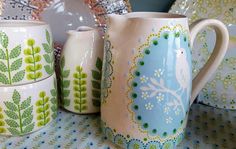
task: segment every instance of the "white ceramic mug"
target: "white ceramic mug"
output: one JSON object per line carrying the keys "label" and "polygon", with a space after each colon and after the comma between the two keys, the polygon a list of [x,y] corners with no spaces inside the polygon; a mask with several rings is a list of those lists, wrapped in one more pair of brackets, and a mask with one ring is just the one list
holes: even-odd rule
{"label": "white ceramic mug", "polygon": [[50,76],[54,73],[54,66],[53,43],[52,36],[49,25],[43,22],[35,21],[11,20],[2,20],[0,23],[0,86],[7,85],[14,85],[31,83],[37,81],[44,79]]}
{"label": "white ceramic mug", "polygon": [[64,46],[61,58],[61,83],[60,81],[62,103],[63,107],[68,110],[77,113],[94,113],[100,111],[100,95],[101,97],[100,88],[102,63],[103,51],[103,40],[99,33],[97,29],[89,28],[91,27],[81,26],[76,30],[72,30],[68,31],[68,38]]}
{"label": "white ceramic mug", "polygon": [[57,96],[56,81],[56,77],[54,73],[53,75],[43,80],[29,84],[4,87],[0,87],[0,135],[5,135],[18,136],[27,134],[35,131],[40,129],[49,124],[52,120],[56,118],[57,114]]}

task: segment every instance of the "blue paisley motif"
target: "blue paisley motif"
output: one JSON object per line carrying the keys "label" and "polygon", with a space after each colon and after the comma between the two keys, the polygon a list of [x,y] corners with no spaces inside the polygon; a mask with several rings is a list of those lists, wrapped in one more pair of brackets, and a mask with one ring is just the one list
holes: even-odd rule
{"label": "blue paisley motif", "polygon": [[108,96],[109,92],[110,91],[108,91],[112,84],[112,79],[111,77],[113,73],[112,58],[111,46],[111,42],[108,40],[105,41],[104,50],[104,59],[102,73],[103,74],[102,77],[101,86],[102,92],[101,99],[102,97],[102,101],[103,103]]}

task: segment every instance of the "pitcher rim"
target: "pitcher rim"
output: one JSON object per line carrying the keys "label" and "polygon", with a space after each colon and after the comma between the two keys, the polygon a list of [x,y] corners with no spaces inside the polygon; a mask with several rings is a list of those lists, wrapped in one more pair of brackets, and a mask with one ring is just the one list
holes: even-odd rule
{"label": "pitcher rim", "polygon": [[176,19],[180,20],[181,19],[186,20],[187,18],[187,16],[173,13],[161,12],[129,12],[131,13],[127,13],[123,15],[111,14],[108,15],[111,16],[124,16],[128,18],[126,19],[137,19],[154,20],[163,20]]}
{"label": "pitcher rim", "polygon": [[0,20],[0,28],[27,28],[38,27],[49,26],[46,22],[34,20]]}

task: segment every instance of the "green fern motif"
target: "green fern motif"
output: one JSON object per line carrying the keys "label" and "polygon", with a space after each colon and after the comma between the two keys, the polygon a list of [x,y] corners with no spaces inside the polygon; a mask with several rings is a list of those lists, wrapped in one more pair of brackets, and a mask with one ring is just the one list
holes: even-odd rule
{"label": "green fern motif", "polygon": [[92,97],[93,95],[92,101],[94,106],[99,107],[100,107],[101,90],[101,79],[102,71],[101,73],[102,69],[102,60],[98,57],[96,61],[96,66],[97,70],[92,70],[92,78],[93,76],[92,85],[93,89],[92,90]]}
{"label": "green fern motif", "polygon": [[61,72],[60,80],[61,92],[62,98],[61,96],[62,100],[62,104],[65,106],[69,106],[70,104],[70,99],[68,98],[70,93],[69,87],[70,85],[70,80],[68,80],[69,74],[70,74],[70,70],[64,70],[65,68],[65,57],[62,57],[60,64],[61,71],[60,74]]}
{"label": "green fern motif", "polygon": [[50,91],[51,93],[52,98],[50,99],[52,106],[51,105],[51,110],[53,113],[52,112],[52,117],[54,120],[57,116],[58,103],[57,102],[57,88],[56,79],[54,79],[54,88],[50,90],[52,91]]}
{"label": "green fern motif", "polygon": [[0,134],[3,133],[7,132],[5,131],[7,130],[3,127],[5,126],[4,117],[2,111],[3,113],[1,106],[0,108]]}
{"label": "green fern motif", "polygon": [[38,119],[37,126],[39,127],[44,126],[50,122],[50,111],[49,98],[44,91],[43,91],[39,93],[39,97],[40,99],[36,102],[37,110],[36,108],[37,116],[37,121]]}
{"label": "green fern motif", "polygon": [[85,73],[83,73],[83,68],[79,66],[76,67],[76,71],[73,75],[74,79],[73,82],[74,88],[73,86],[74,94],[74,102],[75,104],[74,109],[80,112],[81,112],[87,109],[87,107],[86,102],[87,104],[86,95],[87,97],[86,88],[86,82],[87,74]]}
{"label": "green fern motif", "polygon": [[40,70],[42,69],[42,65],[38,63],[41,61],[41,57],[40,53],[41,49],[39,46],[35,46],[35,40],[33,39],[28,39],[27,44],[28,46],[29,47],[24,50],[25,58],[25,63],[29,65],[26,66],[27,78],[28,80],[32,80],[36,81],[38,79],[42,77],[42,72]]}
{"label": "green fern motif", "polygon": [[53,64],[54,60],[53,50],[53,46],[52,42],[53,43],[50,37],[50,35],[47,29],[46,31],[46,37],[47,43],[43,43],[42,45],[46,54],[43,55],[43,56],[45,60],[48,64],[44,66],[44,68],[48,75],[52,75],[54,71],[54,62]]}
{"label": "green fern motif", "polygon": [[[0,32],[0,43],[3,49],[0,48],[0,82],[4,84],[10,84],[18,82],[22,80],[24,80],[23,79],[25,75],[25,70],[18,70],[21,68],[22,64],[22,58],[19,58],[19,57],[21,53],[21,45],[18,45],[11,50],[10,51],[8,47],[9,41],[8,37],[5,32]],[[15,72],[14,75],[13,76],[13,72]],[[18,71],[16,72],[14,71]]]}
{"label": "green fern motif", "polygon": [[7,128],[9,132],[13,135],[19,135],[31,132],[34,128],[33,116],[32,111],[33,113],[33,105],[31,105],[31,97],[28,97],[26,100],[22,101],[19,92],[16,90],[14,90],[12,98],[13,102],[9,102],[9,101],[4,102],[5,106],[6,106],[7,110],[4,110],[4,111],[8,118],[5,121],[9,127]]}

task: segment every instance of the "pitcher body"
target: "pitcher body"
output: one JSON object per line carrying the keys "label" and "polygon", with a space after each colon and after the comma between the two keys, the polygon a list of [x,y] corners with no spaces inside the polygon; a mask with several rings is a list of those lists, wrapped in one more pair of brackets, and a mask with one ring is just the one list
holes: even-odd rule
{"label": "pitcher body", "polygon": [[158,148],[174,148],[183,139],[190,102],[192,83],[191,44],[190,39],[190,35],[187,18],[179,15],[160,13],[131,13],[124,16],[110,16],[108,23],[108,30],[105,39],[105,45],[102,82],[102,92],[101,115],[103,132],[107,138],[116,144],[124,148],[131,149],[141,149],[145,148],[149,149]]}

